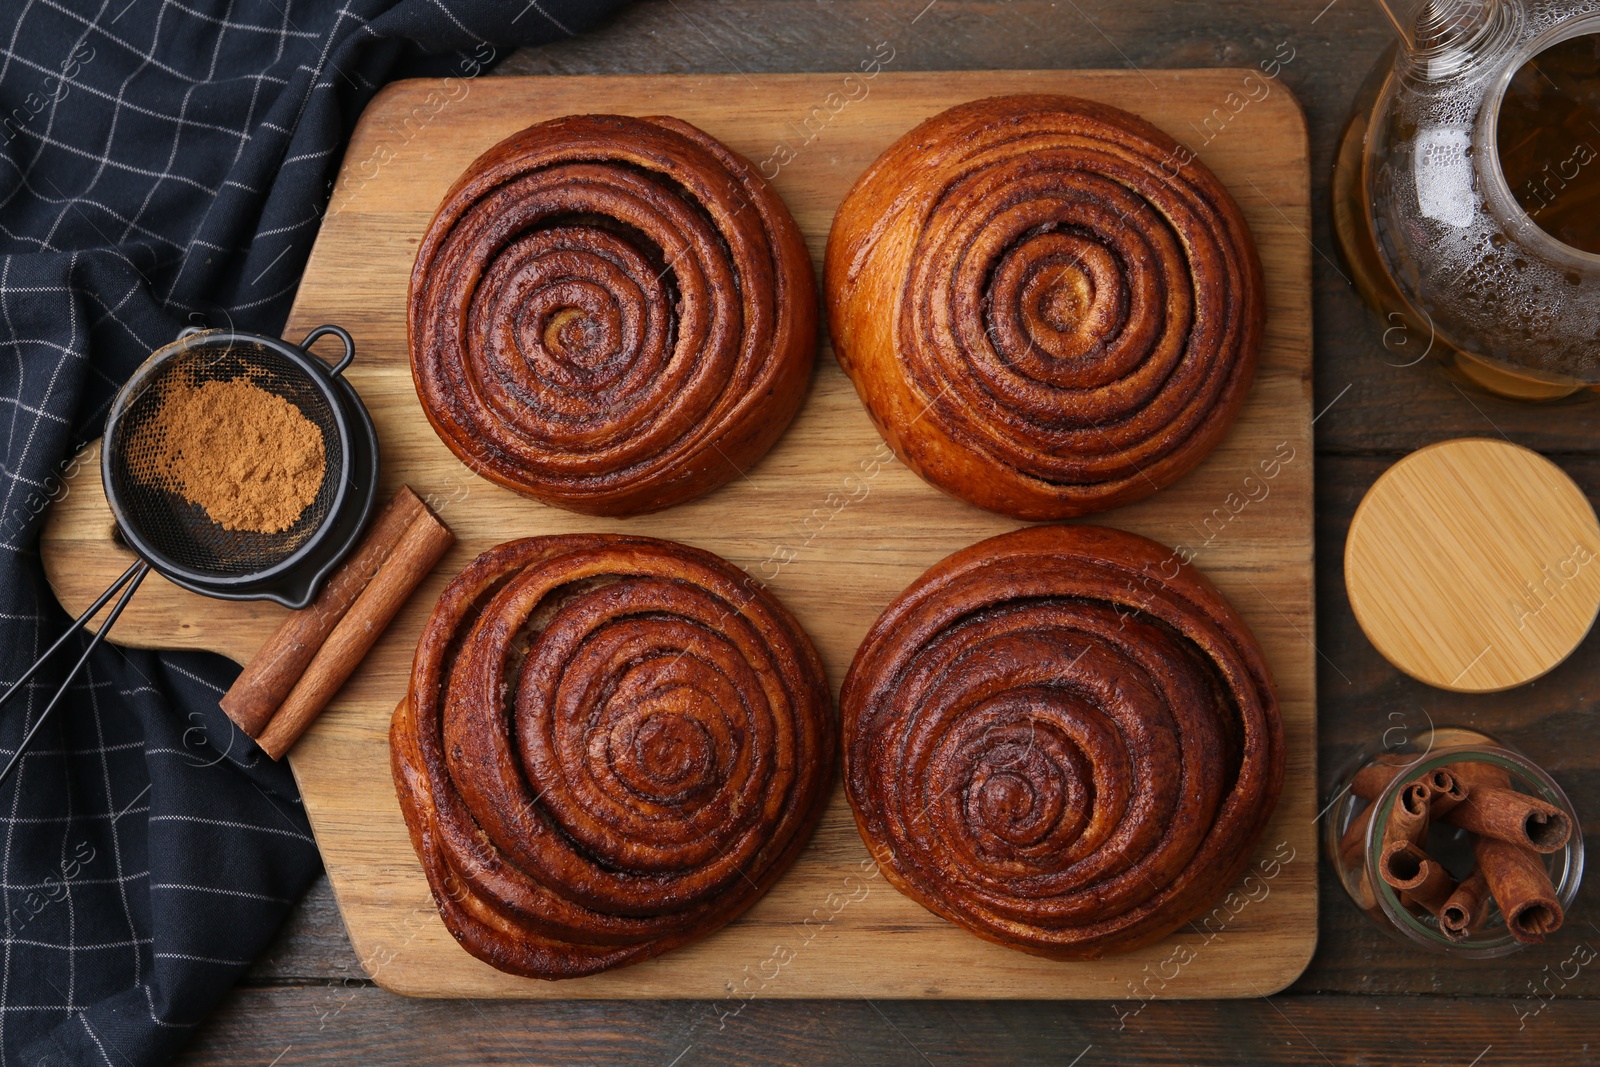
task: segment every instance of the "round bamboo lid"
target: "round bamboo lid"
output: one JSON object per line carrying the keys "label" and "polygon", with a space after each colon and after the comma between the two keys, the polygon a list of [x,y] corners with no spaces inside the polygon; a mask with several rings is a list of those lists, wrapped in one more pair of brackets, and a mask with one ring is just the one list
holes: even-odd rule
{"label": "round bamboo lid", "polygon": [[1581,489],[1554,463],[1527,449],[1500,440],[1460,439],[1425,447],[1396,463],[1370,488],[1351,521],[1345,552],[1345,583],[1357,621],[1377,649],[1400,670],[1430,685],[1460,693],[1505,690],[1540,677],[1563,661],[1586,636],[1600,608],[1600,523]]}

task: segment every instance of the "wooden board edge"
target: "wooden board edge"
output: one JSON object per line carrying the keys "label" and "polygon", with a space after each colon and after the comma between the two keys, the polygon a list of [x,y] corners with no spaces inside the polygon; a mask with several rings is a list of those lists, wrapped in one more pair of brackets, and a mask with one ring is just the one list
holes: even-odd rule
{"label": "wooden board edge", "polygon": [[[1302,344],[1305,352],[1305,365],[1301,372],[1306,397],[1304,434],[1308,447],[1307,464],[1312,468],[1309,476],[1314,493],[1315,482],[1314,453],[1314,396],[1311,388],[1314,354],[1311,331],[1314,310],[1311,290],[1312,258],[1309,246],[1299,256],[1302,277],[1298,284],[1307,296],[1307,307]],[[1310,906],[1313,917],[1310,937],[1305,944],[1304,958],[1287,959],[1284,969],[1286,975],[1281,986],[1265,991],[1249,990],[1224,995],[1243,997],[1266,995],[1292,983],[1303,971],[1315,952],[1317,935],[1314,918],[1317,912],[1319,887],[1314,876],[1309,883]],[[1304,109],[1286,86],[1277,83],[1273,97],[1287,97],[1296,119],[1296,136],[1301,155],[1297,163],[1301,168],[1308,165],[1308,137]],[[401,995],[439,997],[448,998],[451,994],[434,990],[419,991],[411,988],[405,974],[390,971],[386,974],[381,966],[372,979],[381,987]],[[1316,606],[1315,566],[1316,556],[1314,495],[1311,504],[1313,522],[1309,547],[1307,604],[1311,641],[1315,642]],[[1313,744],[1308,758],[1314,778],[1317,755],[1315,743],[1317,731],[1317,703],[1315,689],[1315,653],[1311,652],[1314,690],[1309,694],[1309,730]],[[1305,233],[1310,233],[1311,215],[1309,172],[1301,170],[1304,192],[1303,204],[1292,206],[1288,209],[1297,216],[1296,222],[1302,225]],[[1251,72],[1250,68],[1196,68],[1188,70],[1151,72],[1159,74],[1175,74],[1215,75],[1221,73],[1233,73],[1241,76]],[[386,87],[373,102],[373,108],[385,94],[396,95],[403,88],[422,83],[446,81],[450,79],[409,79]],[[614,999],[614,993],[593,997],[563,993],[546,996],[534,994],[533,999]],[[940,72],[885,72],[886,77],[907,78],[935,76]],[[683,75],[638,76],[644,79],[659,79],[664,83],[682,83]],[[355,931],[351,929],[352,945],[358,948],[358,959],[367,970],[367,961],[360,953]],[[1105,998],[1091,994],[1082,996],[1059,996],[1058,999],[1095,1000]],[[725,79],[731,82],[739,81],[738,75],[705,75],[704,79]],[[1180,992],[1166,999],[1195,999],[1202,994]],[[289,321],[294,322],[299,312],[300,293],[296,294],[295,308],[290,313]],[[1012,74],[1035,73],[1047,75],[1070,73],[1057,71],[1021,72],[1006,71],[1001,73]],[[504,996],[514,999],[529,999],[528,995],[508,991]],[[1263,107],[1284,105],[1268,100],[1261,103]],[[1217,992],[1206,992],[1203,999],[1218,998]],[[796,79],[812,78],[817,75],[791,75]],[[972,993],[964,991],[958,995],[962,998],[973,997]],[[496,996],[479,992],[465,995]],[[340,913],[344,920],[343,904],[339,903]],[[366,121],[369,113],[363,112],[362,122]],[[578,76],[571,80],[589,80]],[[960,72],[964,74],[975,74],[983,72]],[[541,83],[551,79],[539,78]],[[1310,836],[1315,840],[1315,830]]]}

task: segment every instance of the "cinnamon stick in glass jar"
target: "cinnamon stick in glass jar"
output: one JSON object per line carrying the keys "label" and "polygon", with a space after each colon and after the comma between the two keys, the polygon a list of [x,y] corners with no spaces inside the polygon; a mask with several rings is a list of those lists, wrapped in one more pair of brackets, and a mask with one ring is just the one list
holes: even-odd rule
{"label": "cinnamon stick in glass jar", "polygon": [[1429,807],[1431,819],[1441,819],[1467,798],[1468,788],[1457,776],[1447,769],[1441,768],[1431,773],[1426,780],[1431,792]]}
{"label": "cinnamon stick in glass jar", "polygon": [[1429,823],[1432,792],[1428,784],[1420,781],[1407,784],[1396,798],[1385,827],[1384,844],[1386,850],[1395,843],[1403,841],[1421,847],[1425,842]]}
{"label": "cinnamon stick in glass jar", "polygon": [[1442,907],[1438,916],[1441,931],[1452,940],[1464,940],[1479,928],[1487,915],[1489,896],[1484,872],[1480,867],[1460,883]]}
{"label": "cinnamon stick in glass jar", "polygon": [[1366,849],[1368,829],[1374,817],[1376,804],[1369,802],[1347,825],[1341,837],[1339,845],[1339,855],[1341,862],[1348,866],[1362,864],[1362,857]]}
{"label": "cinnamon stick in glass jar", "polygon": [[1382,857],[1381,875],[1388,884],[1401,893],[1403,901],[1411,902],[1436,915],[1455,891],[1456,884],[1444,867],[1425,853],[1417,844],[1401,839],[1385,847]]}
{"label": "cinnamon stick in glass jar", "polygon": [[1420,757],[1413,755],[1385,753],[1355,772],[1350,782],[1350,792],[1363,799],[1374,800],[1395,777]]}
{"label": "cinnamon stick in glass jar", "polygon": [[1474,846],[1479,868],[1503,916],[1509,933],[1521,943],[1538,943],[1561,926],[1564,916],[1543,860],[1530,849],[1491,837],[1479,836]]}
{"label": "cinnamon stick in glass jar", "polygon": [[1572,833],[1571,823],[1564,812],[1545,801],[1509,788],[1487,787],[1471,787],[1464,801],[1450,810],[1443,820],[1480,836],[1490,837],[1543,854],[1554,853],[1565,847]]}

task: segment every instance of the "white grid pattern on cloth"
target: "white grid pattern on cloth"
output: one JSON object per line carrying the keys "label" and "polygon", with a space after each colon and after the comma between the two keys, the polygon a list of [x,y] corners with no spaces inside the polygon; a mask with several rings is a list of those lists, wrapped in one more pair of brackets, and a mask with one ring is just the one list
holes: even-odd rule
{"label": "white grid pattern on cloth", "polygon": [[[488,35],[504,46],[560,37],[597,20],[610,3],[546,0],[529,6],[489,0],[205,0],[10,0],[0,39],[0,687],[20,674],[65,623],[39,569],[36,544],[43,506],[62,491],[63,461],[96,429],[116,387],[148,353],[193,321],[275,333],[287,312],[349,120],[378,86],[395,75],[473,73],[490,59],[481,49]],[[303,811],[285,768],[266,764],[253,744],[236,744],[215,700],[230,670],[211,658],[154,656],[101,646],[0,797],[0,1064],[143,1064],[164,1061],[270,934],[318,867]],[[0,761],[7,757],[56,690],[59,668],[36,677],[0,715]],[[445,54],[424,61],[414,44]]]}

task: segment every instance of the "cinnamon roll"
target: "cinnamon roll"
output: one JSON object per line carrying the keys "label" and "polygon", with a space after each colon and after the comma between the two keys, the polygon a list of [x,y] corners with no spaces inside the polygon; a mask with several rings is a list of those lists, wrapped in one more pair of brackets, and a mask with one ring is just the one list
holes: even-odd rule
{"label": "cinnamon roll", "polygon": [[1238,207],[1216,177],[1186,149],[1149,123],[1113,107],[1065,96],[993,97],[952,108],[906,133],[857,180],[835,217],[826,252],[825,288],[835,352],[882,434],[903,461],[937,487],[984,508],[1028,519],[1064,518],[1126,504],[1180,478],[1218,443],[1242,406],[1253,378],[1264,327],[1263,281],[1253,241]]}
{"label": "cinnamon roll", "polygon": [[445,926],[470,953],[504,971],[546,979],[576,977],[635,962],[712,933],[754,903],[797,857],[827,801],[837,739],[822,664],[808,637],[781,604],[737,569],[709,552],[645,537],[596,534],[531,538],[505,543],[479,556],[443,592],[419,641],[408,691],[391,724],[392,767],[402,810]]}
{"label": "cinnamon roll", "polygon": [[654,511],[695,498],[741,474],[772,446],[799,409],[813,363],[817,326],[815,278],[803,239],[778,196],[749,162],[690,124],[675,119],[588,115],[542,122],[508,138],[478,158],[448,192],[422,239],[411,281],[408,321],[413,377],[425,413],[443,441],[471,470],[550,505],[591,514],[618,515]]}
{"label": "cinnamon roll", "polygon": [[1107,528],[1045,525],[992,538],[949,556],[914,582],[880,617],[857,652],[841,693],[847,790],[862,835],[888,880],[925,907],[989,940],[1050,958],[1092,958],[1153,942],[1203,912],[1240,876],[1273,811],[1285,771],[1280,713],[1265,660],[1244,624],[1209,581],[1153,541]]}

